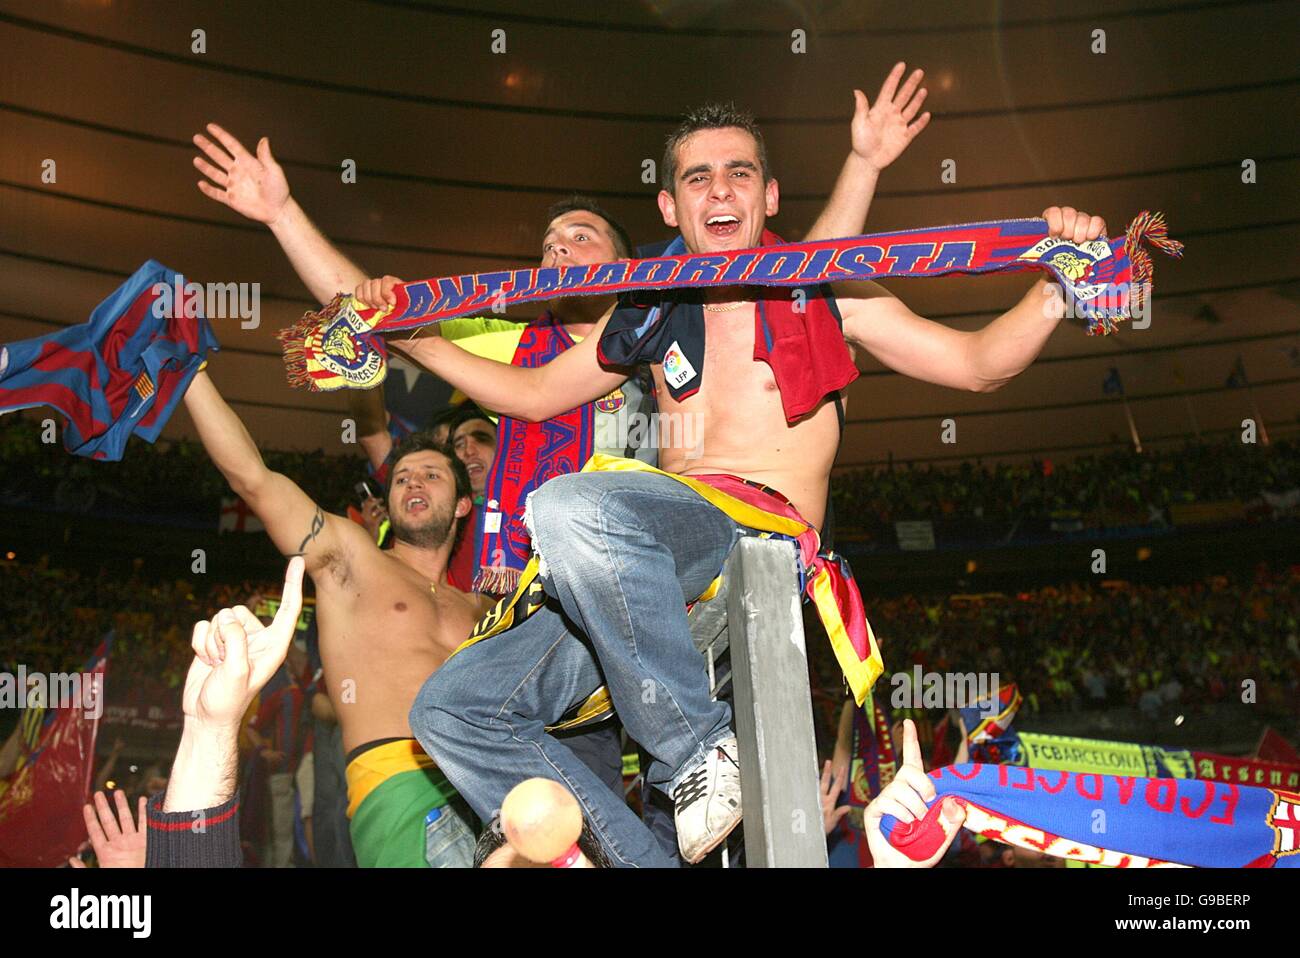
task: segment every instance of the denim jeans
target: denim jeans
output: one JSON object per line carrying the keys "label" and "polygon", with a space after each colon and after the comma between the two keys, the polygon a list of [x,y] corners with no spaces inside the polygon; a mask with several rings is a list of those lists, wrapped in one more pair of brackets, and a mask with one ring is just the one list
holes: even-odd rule
{"label": "denim jeans", "polygon": [[604,683],[626,731],[654,758],[646,770],[647,781],[668,793],[703,759],[714,744],[730,735],[730,707],[711,699],[704,661],[692,642],[684,607],[715,579],[741,531],[731,519],[671,477],[641,473],[580,473],[553,478],[531,496],[529,508],[534,547],[544,560],[542,580],[549,601],[513,629],[459,651],[426,681],[409,715],[417,739],[481,819],[487,820],[519,781],[536,775],[562,782],[574,793],[614,865],[669,867],[672,863],[618,793],[610,790],[565,744],[544,730]]}

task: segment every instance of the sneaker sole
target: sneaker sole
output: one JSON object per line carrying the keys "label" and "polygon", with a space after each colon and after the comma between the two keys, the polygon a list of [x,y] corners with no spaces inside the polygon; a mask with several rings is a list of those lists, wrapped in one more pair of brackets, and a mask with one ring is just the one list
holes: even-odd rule
{"label": "sneaker sole", "polygon": [[[696,857],[690,858],[682,853],[683,860],[692,865],[697,864],[705,858],[727,840],[730,835],[741,823],[743,819],[743,813],[718,837],[709,845],[701,851],[697,853]],[[679,852],[681,852],[680,845]]]}

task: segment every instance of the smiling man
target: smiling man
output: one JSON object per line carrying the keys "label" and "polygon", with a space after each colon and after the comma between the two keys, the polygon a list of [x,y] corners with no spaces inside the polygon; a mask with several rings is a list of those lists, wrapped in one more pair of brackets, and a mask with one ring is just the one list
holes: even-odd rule
{"label": "smiling man", "polygon": [[[864,348],[889,368],[928,382],[976,392],[996,390],[1031,364],[1065,312],[1059,296],[1049,298],[1040,279],[1017,305],[977,332],[957,331],[920,317],[874,282],[808,286],[800,298],[787,291],[743,288],[673,291],[652,302],[624,303],[581,344],[540,369],[521,369],[469,359],[439,373],[479,401],[521,418],[541,419],[612,389],[628,365],[650,367],[661,413],[699,416],[704,439],[699,449],[661,441],[658,472],[613,462],[613,469],[557,477],[532,496],[529,517],[543,595],[521,596],[500,656],[486,639],[466,646],[426,683],[411,714],[416,736],[476,809],[490,811],[519,779],[538,775],[562,781],[575,793],[616,865],[667,865],[649,833],[621,801],[611,801],[543,728],[603,681],[627,730],[653,757],[646,779],[674,799],[682,858],[694,862],[722,842],[742,816],[736,742],[728,706],[710,699],[708,681],[690,635],[685,607],[709,588],[738,538],[775,530],[797,541],[805,567],[812,567],[844,415],[845,387],[857,376],[852,349]],[[667,140],[658,202],[665,224],[680,231],[677,249],[695,253],[745,249],[780,241],[764,229],[779,207],[779,185],[771,174],[761,133],[750,116],[716,104],[693,112]],[[1081,242],[1104,234],[1102,219],[1055,207],[1045,212],[1050,234]],[[444,363],[448,349],[430,339],[428,359]]]}

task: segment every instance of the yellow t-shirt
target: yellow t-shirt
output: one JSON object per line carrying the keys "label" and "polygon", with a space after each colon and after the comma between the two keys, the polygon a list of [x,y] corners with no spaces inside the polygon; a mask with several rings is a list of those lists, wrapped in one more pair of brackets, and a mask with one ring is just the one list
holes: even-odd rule
{"label": "yellow t-shirt", "polygon": [[[469,353],[507,364],[511,364],[526,324],[497,318],[479,317],[467,317],[443,321],[438,327],[442,336]],[[463,403],[469,398],[458,389],[453,391],[451,402],[456,405]],[[499,415],[494,411],[485,409],[495,422]]]}

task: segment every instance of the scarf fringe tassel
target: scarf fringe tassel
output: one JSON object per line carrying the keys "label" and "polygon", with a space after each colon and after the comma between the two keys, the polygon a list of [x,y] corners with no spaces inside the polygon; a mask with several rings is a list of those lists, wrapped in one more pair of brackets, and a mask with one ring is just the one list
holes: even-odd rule
{"label": "scarf fringe tassel", "polygon": [[1185,244],[1169,238],[1167,225],[1163,213],[1143,211],[1134,218],[1125,231],[1124,251],[1131,261],[1132,279],[1130,290],[1130,314],[1136,307],[1140,309],[1153,285],[1154,269],[1150,253],[1143,246],[1148,244],[1171,257],[1181,258]]}
{"label": "scarf fringe tassel", "polygon": [[276,335],[280,342],[284,359],[288,383],[293,389],[311,385],[311,378],[307,371],[307,341],[336,318],[340,311],[342,302],[348,294],[339,293],[332,301],[320,310],[307,312],[300,320],[281,330]]}

